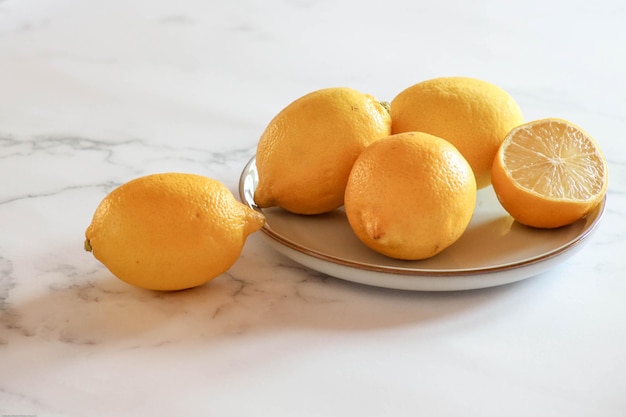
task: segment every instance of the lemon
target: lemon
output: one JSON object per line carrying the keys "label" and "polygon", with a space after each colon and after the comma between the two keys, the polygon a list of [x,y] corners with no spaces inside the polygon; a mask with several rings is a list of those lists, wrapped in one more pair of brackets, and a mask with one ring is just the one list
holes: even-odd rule
{"label": "lemon", "polygon": [[345,210],[350,226],[360,240],[368,247],[389,257],[409,260],[426,259],[439,253],[454,243],[466,230],[475,209],[477,192],[475,178],[468,162],[454,146],[445,140],[429,134],[418,132],[407,132],[389,136],[370,145],[357,159],[350,174],[345,195]]}
{"label": "lemon", "polygon": [[399,93],[391,102],[392,132],[396,133],[412,131],[420,131],[440,137],[449,141],[461,152],[471,165],[474,172],[478,188],[484,188],[490,184],[490,171],[495,154],[507,133],[513,128],[525,122],[517,102],[506,91],[491,83],[470,77],[442,77],[424,81],[411,86]]}
{"label": "lemon", "polygon": [[570,224],[583,217],[596,207],[605,196],[608,185],[608,170],[606,161],[598,145],[593,138],[579,127],[565,120],[552,118],[533,121],[515,128],[507,135],[494,160],[492,172],[492,185],[502,205],[519,223],[538,228],[554,228]]}
{"label": "lemon", "polygon": [[156,290],[179,290],[195,287],[205,283],[229,269],[239,256],[248,235],[261,228],[264,223],[264,216],[237,201],[227,187],[215,180],[200,175],[179,173],[165,173],[150,175],[134,179],[116,188],[104,198],[95,211],[92,221],[86,231],[85,247],[116,276],[123,281],[141,288]]}
{"label": "lemon", "polygon": [[363,149],[371,143],[391,133],[391,117],[386,107],[372,96],[349,88],[338,87],[318,90],[303,96],[288,105],[271,120],[259,140],[256,155],[256,163],[259,180],[254,196],[255,203],[261,207],[279,206],[288,211],[300,214],[319,214],[333,210],[343,205],[345,187],[352,165]]}

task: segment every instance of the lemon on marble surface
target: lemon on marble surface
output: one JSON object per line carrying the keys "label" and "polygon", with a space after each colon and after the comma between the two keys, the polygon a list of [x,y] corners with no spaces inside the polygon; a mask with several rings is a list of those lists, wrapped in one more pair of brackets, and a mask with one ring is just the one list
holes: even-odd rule
{"label": "lemon on marble surface", "polygon": [[288,105],[272,119],[264,131],[257,146],[256,163],[259,179],[254,198],[255,203],[262,207],[278,206],[290,212],[301,214],[319,214],[333,210],[343,205],[345,186],[353,163],[366,146],[391,133],[391,118],[387,107],[372,96],[349,88],[338,87],[318,90],[303,96]]}
{"label": "lemon on marble surface", "polygon": [[517,103],[506,91],[495,85],[482,80],[466,77],[442,77],[428,80],[412,85],[398,94],[391,102],[392,133],[419,131],[431,134],[450,141],[464,156],[473,168],[478,188],[484,188],[490,184],[490,172],[493,160],[500,145],[509,131],[525,121]]}
{"label": "lemon on marble surface", "polygon": [[606,161],[599,147],[592,137],[577,126],[565,120],[552,118],[533,121],[522,125],[512,130],[504,140],[494,160],[492,171],[492,185],[501,204],[514,219],[523,224],[539,228],[554,228],[570,224],[583,217],[595,208],[605,196],[608,185],[608,169]]}
{"label": "lemon on marble surface", "polygon": [[116,188],[104,198],[95,211],[92,221],[86,231],[85,247],[116,276],[123,281],[142,288],[156,290],[180,290],[202,285],[229,269],[239,257],[247,236],[261,228],[264,223],[264,216],[236,200],[226,186],[215,180],[200,175],[180,173],[162,173],[136,178]]}
{"label": "lemon on marble surface", "polygon": [[439,253],[454,243],[466,230],[475,209],[477,192],[474,174],[469,164],[457,149],[446,140],[421,132],[408,132],[389,136],[372,144],[357,158],[348,181],[345,198],[345,209],[349,224],[359,239],[370,248],[389,257],[410,260],[426,259]]}

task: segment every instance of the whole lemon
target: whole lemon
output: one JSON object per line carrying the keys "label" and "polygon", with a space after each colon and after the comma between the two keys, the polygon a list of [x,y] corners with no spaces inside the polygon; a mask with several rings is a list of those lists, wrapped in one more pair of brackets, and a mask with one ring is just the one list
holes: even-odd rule
{"label": "whole lemon", "polygon": [[464,77],[442,77],[424,81],[411,86],[399,93],[391,102],[392,132],[396,133],[412,131],[419,131],[431,134],[450,141],[464,156],[472,166],[479,189],[488,186],[491,180],[490,172],[493,160],[500,145],[510,130],[524,122],[523,115],[516,101],[503,89],[491,83],[479,79]]}
{"label": "whole lemon", "polygon": [[455,147],[443,139],[421,132],[407,132],[390,136],[369,146],[357,159],[351,172],[346,190],[345,209],[349,223],[358,238],[370,248],[392,258],[414,260],[429,258],[439,253],[458,240],[468,226],[476,205],[476,182],[470,165]]}
{"label": "whole lemon", "polygon": [[104,198],[95,211],[92,221],[86,231],[85,247],[116,276],[123,281],[141,288],[156,290],[178,290],[190,288],[203,284],[229,269],[238,258],[248,235],[264,225],[264,216],[236,200],[227,187],[215,180],[200,175],[180,173],[164,173],[150,175],[134,179],[116,188]]}
{"label": "whole lemon", "polygon": [[391,133],[391,118],[386,106],[371,96],[349,88],[338,87],[318,90],[301,97],[288,105],[273,118],[264,131],[257,146],[256,163],[258,174],[258,183],[253,200],[261,207],[279,206],[290,212],[301,214],[319,214],[333,210],[343,205],[345,187],[352,165],[360,153],[371,143]]}

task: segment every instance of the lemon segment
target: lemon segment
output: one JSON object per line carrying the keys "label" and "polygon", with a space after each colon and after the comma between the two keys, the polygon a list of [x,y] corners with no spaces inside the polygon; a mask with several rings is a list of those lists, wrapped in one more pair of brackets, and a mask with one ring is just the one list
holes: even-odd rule
{"label": "lemon segment", "polygon": [[596,207],[605,196],[608,185],[608,169],[606,161],[599,147],[592,137],[573,123],[561,119],[549,118],[526,123],[512,130],[502,144],[494,160],[492,171],[492,181],[494,189],[503,207],[519,222],[526,225],[541,228],[553,228],[568,225],[583,217]]}

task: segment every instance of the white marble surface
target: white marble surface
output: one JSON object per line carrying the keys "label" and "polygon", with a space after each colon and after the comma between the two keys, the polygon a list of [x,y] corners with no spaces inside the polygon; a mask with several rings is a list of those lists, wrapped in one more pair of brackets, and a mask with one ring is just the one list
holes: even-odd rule
{"label": "white marble surface", "polygon": [[[618,0],[556,2],[551,0],[512,2],[446,0],[439,2],[270,0],[266,1],[136,0],[0,0],[0,349],[0,413],[43,416],[259,416],[626,416],[626,256],[626,148],[626,7]],[[517,99],[527,118],[562,117],[581,125],[598,140],[610,163],[607,213],[585,250],[547,273],[516,284],[467,292],[429,293],[386,290],[345,282],[310,271],[273,252],[256,233],[249,239],[237,264],[210,284],[190,291],[163,294],[138,290],[119,281],[82,248],[84,232],[98,203],[112,187],[142,174],[167,171],[197,172],[223,181],[235,193],[240,172],[255,149],[257,139],[271,117],[287,103],[312,89],[344,85],[388,99],[410,84],[441,75],[467,75],[489,80],[505,88]]]}

